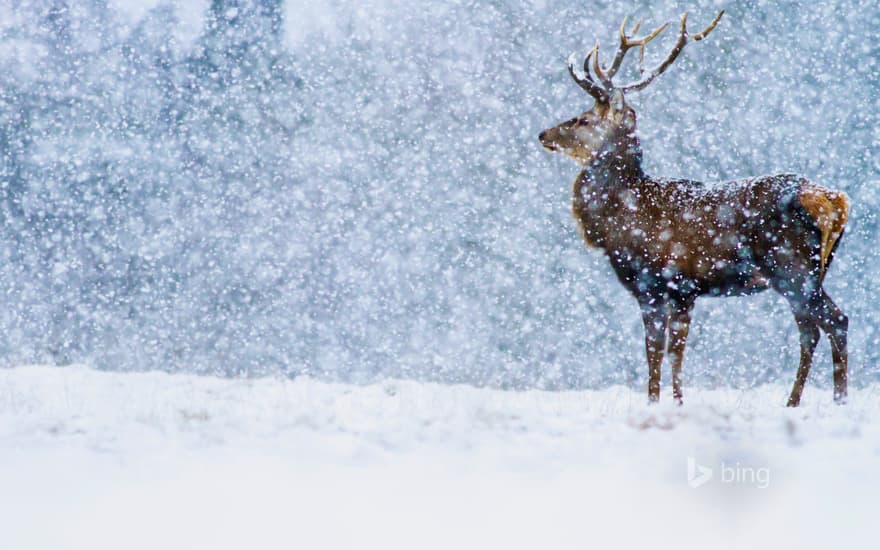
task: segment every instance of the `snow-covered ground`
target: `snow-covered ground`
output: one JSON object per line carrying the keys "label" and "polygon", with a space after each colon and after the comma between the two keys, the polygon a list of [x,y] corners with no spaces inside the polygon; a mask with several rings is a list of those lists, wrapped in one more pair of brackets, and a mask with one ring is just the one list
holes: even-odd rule
{"label": "snow-covered ground", "polygon": [[401,381],[364,386],[325,383],[307,379],[234,380],[159,373],[106,373],[83,368],[22,367],[0,371],[0,548],[130,548],[594,548],[598,543],[620,549],[647,542],[664,547],[734,548],[748,543],[777,548],[868,548],[875,539],[875,503],[880,493],[880,385],[853,391],[847,407],[833,406],[829,392],[808,386],[801,409],[783,408],[788,386],[777,385],[748,390],[689,390],[684,407],[646,405],[643,393],[620,387],[588,392],[511,392]]}

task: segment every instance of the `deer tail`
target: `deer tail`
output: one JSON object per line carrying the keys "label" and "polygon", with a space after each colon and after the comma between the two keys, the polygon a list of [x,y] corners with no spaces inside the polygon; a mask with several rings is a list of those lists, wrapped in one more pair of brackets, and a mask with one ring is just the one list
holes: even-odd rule
{"label": "deer tail", "polygon": [[835,247],[843,232],[849,215],[850,203],[848,196],[844,192],[831,190],[814,185],[805,185],[798,194],[798,200],[808,215],[812,219],[820,233],[820,280],[824,278],[825,272],[830,263],[830,258]]}

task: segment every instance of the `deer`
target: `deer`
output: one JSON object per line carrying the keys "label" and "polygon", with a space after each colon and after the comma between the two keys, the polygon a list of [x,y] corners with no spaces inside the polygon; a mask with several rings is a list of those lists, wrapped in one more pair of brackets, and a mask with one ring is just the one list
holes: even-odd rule
{"label": "deer", "polygon": [[[795,318],[800,342],[800,362],[787,406],[799,406],[821,330],[830,339],[833,364],[833,401],[844,404],[847,396],[847,317],[823,289],[823,282],[842,237],[851,207],[846,193],[824,187],[796,174],[786,173],[711,184],[688,180],[651,177],[642,170],[642,148],[637,133],[636,114],[625,95],[644,89],[674,63],[688,42],[705,40],[725,14],[722,10],[701,33],[688,34],[686,12],[681,16],[677,40],[667,58],[651,69],[644,68],[644,48],[668,27],[669,22],[639,38],[640,20],[628,34],[625,17],[619,29],[619,44],[609,66],[599,62],[599,41],[586,55],[581,76],[576,73],[573,56],[568,59],[568,71],[575,82],[595,100],[590,110],[539,133],[539,141],[546,150],[564,153],[583,166],[572,187],[572,211],[586,245],[603,251],[619,281],[637,300],[644,327],[648,374],[648,402],[659,402],[661,370],[665,354],[672,363],[672,400],[682,405],[682,365],[694,304],[698,297],[744,296],[772,289],[785,298]],[[636,47],[639,52],[639,80],[618,86],[613,81],[627,53]]]}

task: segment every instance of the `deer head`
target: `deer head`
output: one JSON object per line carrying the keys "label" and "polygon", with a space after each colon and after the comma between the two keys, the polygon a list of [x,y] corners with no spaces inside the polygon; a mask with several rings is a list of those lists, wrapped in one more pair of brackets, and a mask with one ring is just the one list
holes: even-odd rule
{"label": "deer head", "polygon": [[[689,40],[702,40],[713,30],[723,15],[722,10],[707,28],[698,34],[690,35],[687,30],[687,12],[681,16],[679,36],[672,50],[665,60],[649,71],[644,68],[644,50],[646,45],[666,29],[668,23],[664,24],[649,34],[640,38],[634,38],[641,25],[641,21],[635,25],[630,36],[626,32],[626,17],[619,28],[620,43],[610,66],[605,68],[599,65],[599,42],[588,52],[583,65],[583,78],[576,73],[572,56],[568,62],[569,72],[576,83],[595,99],[594,106],[580,115],[540,133],[539,138],[543,146],[549,150],[562,152],[583,164],[588,164],[594,160],[620,152],[630,147],[637,148],[635,111],[625,101],[625,92],[642,90],[673,63]],[[627,52],[634,47],[639,47],[639,66],[641,77],[637,82],[617,87],[612,80],[618,71]],[[591,68],[599,81],[592,79]]]}

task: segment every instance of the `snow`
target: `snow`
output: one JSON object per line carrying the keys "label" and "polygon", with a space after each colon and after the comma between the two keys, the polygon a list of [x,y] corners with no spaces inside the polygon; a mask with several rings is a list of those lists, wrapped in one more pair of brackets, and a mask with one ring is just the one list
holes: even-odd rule
{"label": "snow", "polygon": [[[1,548],[571,547],[651,545],[825,547],[865,541],[877,490],[880,260],[880,50],[877,0],[814,3],[651,0],[634,4],[558,2],[349,0],[59,0],[0,2],[0,511]],[[540,148],[538,132],[585,111],[592,102],[565,70],[566,52],[582,58],[598,38],[607,63],[621,18],[645,19],[646,30],[688,9],[701,25],[724,7],[727,14],[709,39],[690,45],[663,76],[627,100],[636,109],[647,172],[658,177],[719,181],[790,171],[850,194],[853,216],[824,286],[849,317],[851,403],[832,406],[830,348],[821,342],[801,409],[783,409],[799,358],[797,331],[786,301],[774,294],[697,303],[684,362],[686,407],[646,406],[643,328],[639,310],[599,253],[586,252],[571,213],[571,185],[579,167]],[[667,55],[676,34],[669,29],[645,52],[649,67]],[[699,488],[688,485],[689,464],[697,482],[707,467],[715,476]],[[618,73],[621,81],[638,75],[630,58]]]}
{"label": "snow", "polygon": [[[675,407],[664,393],[661,405],[647,406],[644,393],[623,387],[581,391],[514,391],[392,380],[361,386],[299,378],[224,379],[181,374],[104,372],[83,367],[28,366],[0,370],[0,548],[453,548],[583,548],[603,544],[622,549],[647,544],[685,548],[738,548],[746,546],[793,548],[862,547],[872,534],[874,502],[880,483],[875,471],[880,451],[880,384],[853,390],[848,406],[833,406],[829,391],[808,386],[801,409],[783,408],[788,388],[773,383],[749,389],[689,390],[684,407]],[[715,473],[706,484],[692,489],[687,480],[688,458]]]}

